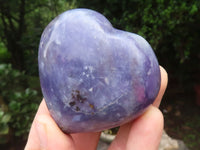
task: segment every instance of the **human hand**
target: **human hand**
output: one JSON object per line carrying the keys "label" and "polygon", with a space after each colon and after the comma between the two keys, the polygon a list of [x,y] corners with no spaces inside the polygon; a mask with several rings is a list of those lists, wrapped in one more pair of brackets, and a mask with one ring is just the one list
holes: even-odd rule
{"label": "human hand", "polygon": [[[167,86],[168,79],[166,71],[160,66],[161,74],[161,87],[158,95],[156,99],[152,105],[146,110],[147,111],[135,120],[131,122],[121,126],[114,141],[111,144],[108,150],[157,150],[159,145],[163,129],[164,122],[162,113],[160,111],[157,107],[159,107],[161,100]],[[61,150],[96,150],[100,135],[100,132],[92,133],[86,133],[66,134],[61,131],[55,122],[50,115],[46,105],[45,101],[43,100],[40,105],[37,112],[33,122],[31,128],[25,150],[56,150],[54,149]]]}

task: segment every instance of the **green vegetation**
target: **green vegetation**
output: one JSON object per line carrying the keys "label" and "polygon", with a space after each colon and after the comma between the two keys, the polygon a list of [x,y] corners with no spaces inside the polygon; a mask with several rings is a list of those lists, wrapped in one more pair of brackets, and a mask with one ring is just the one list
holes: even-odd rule
{"label": "green vegetation", "polygon": [[[191,1],[183,0],[185,1],[169,0],[125,0],[121,1],[113,0],[90,1],[84,0],[78,0],[78,6],[82,7],[91,8],[100,12],[104,14],[112,23],[114,27],[132,32],[137,33],[141,35],[147,39],[150,43],[155,51],[160,63],[160,65],[164,66],[173,78],[176,78],[178,84],[183,84],[183,82],[189,82],[193,81],[198,82],[197,76],[199,76],[200,68],[200,63],[198,63],[200,58],[200,53],[199,49],[200,45],[199,41],[200,37],[199,31],[200,21],[199,11],[200,7],[200,1]],[[191,77],[190,73],[195,73]]]}
{"label": "green vegetation", "polygon": [[33,119],[39,104],[41,100],[41,94],[40,94],[35,90],[28,87],[32,87],[27,82],[28,78],[27,77],[24,73],[14,69],[8,64],[1,64],[0,67],[0,89],[1,93],[0,102],[0,130],[0,141],[4,143],[9,141],[5,139],[10,140],[4,137],[8,136],[8,135],[13,138],[16,137],[20,137],[24,139],[24,141],[27,137],[31,123]]}
{"label": "green vegetation", "polygon": [[21,71],[25,71],[29,74],[37,75],[37,50],[41,34],[46,25],[56,16],[65,10],[70,9],[74,7],[74,2],[69,3],[62,0],[57,1],[55,0],[27,0],[29,1],[23,0],[10,0],[8,1],[0,1],[0,17],[1,15],[0,24],[0,36],[1,42],[3,42],[7,50],[10,54],[10,62],[13,67]]}
{"label": "green vegetation", "polygon": [[7,50],[5,46],[1,41],[0,44],[0,63],[10,62],[9,61],[11,56],[9,52]]}

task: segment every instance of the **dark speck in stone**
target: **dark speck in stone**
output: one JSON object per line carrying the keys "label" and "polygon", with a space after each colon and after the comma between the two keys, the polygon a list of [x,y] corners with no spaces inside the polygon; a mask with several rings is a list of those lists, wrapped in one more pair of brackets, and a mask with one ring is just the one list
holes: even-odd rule
{"label": "dark speck in stone", "polygon": [[90,104],[89,103],[90,108],[94,109],[94,105]]}
{"label": "dark speck in stone", "polygon": [[72,99],[80,102],[80,103],[84,103],[85,99],[86,100],[88,99],[80,94],[80,91],[76,90],[73,90],[71,96],[72,94]]}
{"label": "dark speck in stone", "polygon": [[71,101],[70,103],[69,101],[69,104],[71,107],[75,105],[77,103],[75,101]]}
{"label": "dark speck in stone", "polygon": [[76,107],[76,111],[80,111],[80,108],[78,107]]}

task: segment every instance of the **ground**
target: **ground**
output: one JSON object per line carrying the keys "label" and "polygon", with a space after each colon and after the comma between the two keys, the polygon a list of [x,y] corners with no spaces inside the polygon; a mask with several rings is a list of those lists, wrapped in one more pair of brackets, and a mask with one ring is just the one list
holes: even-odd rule
{"label": "ground", "polygon": [[180,88],[170,87],[169,86],[164,97],[160,108],[164,115],[165,121],[165,129],[168,134],[172,137],[178,139],[183,140],[187,146],[190,150],[198,150],[200,146],[200,106],[197,105],[195,101],[196,97],[196,93],[192,90],[188,90]]}

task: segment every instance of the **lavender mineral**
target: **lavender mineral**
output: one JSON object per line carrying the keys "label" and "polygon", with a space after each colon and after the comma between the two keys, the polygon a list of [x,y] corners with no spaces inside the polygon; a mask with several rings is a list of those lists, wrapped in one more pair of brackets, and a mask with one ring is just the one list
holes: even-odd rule
{"label": "lavender mineral", "polygon": [[159,65],[155,55],[151,47],[146,40],[137,34],[131,33],[113,28],[110,22],[102,15],[95,11],[87,9],[74,9],[65,12],[55,18],[45,29],[41,37],[38,60],[39,64],[39,73],[42,92],[51,115],[62,131],[66,133],[89,132],[95,132],[121,125],[131,121],[143,113],[146,108],[154,101],[160,88],[161,79],[160,74]]}

